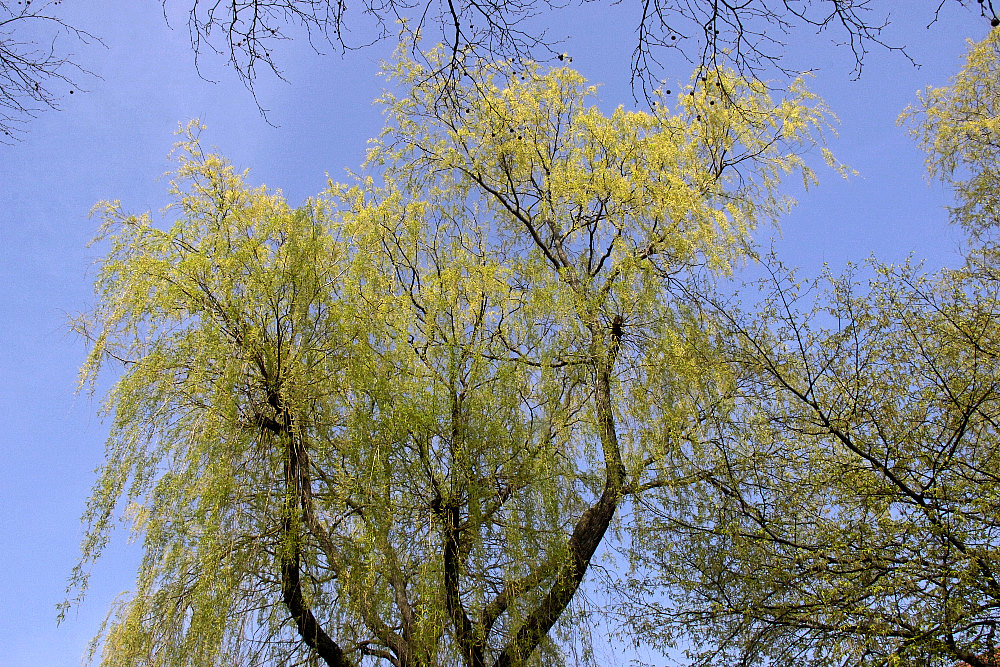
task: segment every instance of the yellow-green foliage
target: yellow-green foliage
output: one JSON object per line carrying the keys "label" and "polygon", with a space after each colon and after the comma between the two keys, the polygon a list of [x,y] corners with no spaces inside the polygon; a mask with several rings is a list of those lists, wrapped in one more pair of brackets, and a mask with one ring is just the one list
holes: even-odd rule
{"label": "yellow-green foliage", "polygon": [[601,540],[626,499],[671,482],[667,453],[698,430],[702,410],[725,410],[728,377],[713,365],[715,328],[698,306],[716,274],[729,272],[751,252],[750,231],[777,218],[789,203],[777,190],[779,178],[793,171],[813,180],[802,158],[826,123],[825,109],[798,84],[776,102],[763,85],[723,72],[693,82],[672,112],[666,95],[653,112],[599,111],[592,88],[573,70],[477,68],[460,84],[440,84],[418,65],[403,59],[390,68],[401,93],[387,96],[388,128],[372,145],[365,175],[292,209],[276,191],[250,187],[225,159],[203,151],[193,124],[177,147],[169,230],[112,202],[98,207],[108,254],[99,267],[97,309],[77,327],[94,342],[82,379],[89,383],[109,361],[123,368],[106,406],[114,419],[105,462],[87,512],[88,530],[74,586],[84,588],[89,563],[100,554],[119,503],[146,547],[136,587],[113,610],[95,648],[105,665],[296,664],[310,655],[282,598],[289,565],[301,570],[304,603],[355,665],[389,656],[406,665],[470,664],[469,651],[523,665],[562,660],[549,629],[573,596],[591,556],[580,536]]}
{"label": "yellow-green foliage", "polygon": [[664,647],[681,640],[693,665],[727,664],[883,667],[887,665],[990,665],[996,652],[1000,613],[1000,495],[998,491],[1000,400],[1000,279],[995,241],[1000,163],[1000,30],[995,29],[982,43],[972,45],[964,68],[948,87],[928,89],[903,117],[916,121],[915,135],[927,152],[930,172],[955,188],[954,218],[973,234],[965,266],[927,276],[912,265],[897,267],[871,263],[872,278],[862,281],[855,273],[800,282],[774,258],[753,312],[745,313],[727,303],[714,310],[725,323],[717,354],[731,361],[729,411],[703,412],[702,435],[668,452],[669,465],[680,483],[657,490],[636,509],[633,537],[633,574],[626,591],[634,632]]}
{"label": "yellow-green foliage", "polygon": [[920,94],[920,103],[908,109],[900,119],[915,121],[914,135],[928,155],[927,162],[929,172],[954,188],[957,202],[953,210],[953,219],[977,235],[992,231],[1000,222],[1000,120],[1000,30],[993,29],[982,42],[970,44],[963,68],[948,86],[927,89]]}

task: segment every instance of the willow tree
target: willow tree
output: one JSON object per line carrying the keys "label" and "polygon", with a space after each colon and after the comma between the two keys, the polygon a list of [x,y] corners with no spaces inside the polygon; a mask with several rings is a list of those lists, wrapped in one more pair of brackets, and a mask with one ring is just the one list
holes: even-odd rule
{"label": "willow tree", "polygon": [[101,242],[110,246],[97,280],[98,306],[78,326],[94,343],[83,373],[91,380],[110,363],[122,371],[106,402],[113,421],[106,457],[86,517],[89,526],[74,586],[82,587],[120,508],[146,548],[135,588],[113,608],[93,651],[105,665],[256,664],[528,665],[562,663],[564,646],[585,622],[573,597],[588,581],[589,566],[630,503],[665,482],[665,456],[710,409],[689,397],[712,388],[694,353],[710,354],[714,333],[699,312],[698,296],[748,256],[752,228],[779,215],[789,203],[776,190],[781,175],[813,176],[801,157],[825,123],[823,107],[798,85],[786,99],[772,101],[762,84],[733,76],[697,77],[671,112],[666,95],[653,113],[597,109],[594,89],[570,69],[519,71],[485,65],[463,84],[440,87],[423,67],[406,60],[390,67],[401,94],[387,97],[388,127],[371,150],[365,174],[293,209],[276,192],[252,187],[220,156],[204,153],[193,127],[179,145],[168,229],[112,203],[103,205]]}
{"label": "willow tree", "polygon": [[905,113],[927,153],[930,170],[956,190],[953,219],[972,233],[965,266],[929,275],[912,266],[894,267],[873,263],[874,276],[865,286],[853,275],[798,284],[777,265],[765,288],[758,313],[737,316],[728,308],[730,336],[719,356],[731,361],[733,412],[705,428],[699,445],[675,450],[675,471],[698,482],[659,491],[658,503],[650,497],[637,518],[647,535],[670,536],[633,553],[638,568],[631,592],[661,591],[662,597],[633,608],[638,629],[667,642],[673,632],[686,635],[695,664],[904,665],[995,667],[1000,656],[1000,449],[1000,279],[995,242],[1000,161],[1000,30],[970,49],[964,69],[948,86],[926,90],[919,105]]}

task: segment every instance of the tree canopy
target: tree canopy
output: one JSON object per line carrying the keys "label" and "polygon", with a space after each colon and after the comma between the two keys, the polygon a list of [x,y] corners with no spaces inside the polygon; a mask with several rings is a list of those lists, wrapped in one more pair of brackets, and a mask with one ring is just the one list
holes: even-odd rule
{"label": "tree canopy", "polygon": [[[775,261],[755,312],[741,314],[730,304],[719,302],[715,310],[729,325],[720,356],[733,374],[729,398],[733,411],[708,426],[699,446],[674,451],[674,475],[699,482],[657,489],[658,500],[641,503],[637,521],[660,538],[632,551],[637,573],[626,590],[637,629],[666,642],[680,634],[693,641],[694,664],[906,665],[996,665],[1000,620],[1000,500],[998,496],[1000,389],[997,341],[1000,288],[995,242],[1000,128],[997,124],[1000,30],[994,30],[982,43],[971,45],[965,67],[949,86],[927,90],[904,116],[928,154],[928,167],[956,190],[953,218],[972,233],[965,266],[928,276],[913,266],[892,267],[873,262],[874,277],[865,285],[854,275],[801,282]],[[661,591],[660,601],[635,595]]]}
{"label": "tree canopy", "polygon": [[98,207],[108,254],[99,266],[96,308],[76,326],[93,343],[82,381],[91,383],[109,363],[121,373],[105,404],[113,422],[106,457],[86,513],[88,528],[72,588],[83,593],[90,563],[99,556],[120,510],[145,545],[136,588],[118,601],[93,649],[103,665],[256,664],[559,665],[587,622],[580,588],[605,586],[592,567],[603,546],[647,539],[634,522],[634,509],[677,480],[673,454],[727,407],[731,380],[714,365],[721,331],[708,312],[714,283],[754,253],[749,233],[788,208],[777,185],[789,173],[813,180],[802,154],[820,140],[828,112],[799,82],[775,100],[764,85],[731,72],[699,73],[676,98],[664,92],[652,113],[597,109],[593,89],[572,69],[481,64],[458,84],[427,76],[448,52],[425,66],[404,58],[389,67],[399,92],[385,97],[388,121],[360,176],[293,209],[276,191],[248,186],[246,174],[201,146],[197,124],[188,127],[178,145],[167,229],[113,201]]}

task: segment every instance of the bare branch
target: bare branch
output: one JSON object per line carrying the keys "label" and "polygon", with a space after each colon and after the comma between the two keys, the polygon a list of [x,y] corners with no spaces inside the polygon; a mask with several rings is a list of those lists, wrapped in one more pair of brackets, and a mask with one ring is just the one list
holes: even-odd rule
{"label": "bare branch", "polygon": [[55,8],[61,4],[61,0],[23,0],[15,5],[9,0],[0,0],[0,136],[0,143],[10,144],[25,133],[28,122],[47,109],[59,109],[62,97],[82,89],[77,80],[98,76],[77,63],[72,54],[61,47],[68,40],[84,44],[104,44],[99,38],[89,32],[70,25],[55,13]]}

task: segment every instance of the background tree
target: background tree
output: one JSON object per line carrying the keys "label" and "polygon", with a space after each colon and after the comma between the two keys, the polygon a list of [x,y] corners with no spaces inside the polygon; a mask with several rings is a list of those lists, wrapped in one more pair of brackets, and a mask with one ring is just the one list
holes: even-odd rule
{"label": "background tree", "polygon": [[[483,59],[494,61],[572,61],[562,45],[568,36],[559,30],[559,12],[570,5],[549,0],[413,2],[406,0],[367,0],[348,14],[348,5],[338,0],[195,0],[186,3],[190,39],[196,66],[206,52],[225,57],[252,94],[261,70],[282,77],[277,52],[281,43],[301,35],[317,50],[329,46],[346,52],[394,39],[414,45],[410,57],[418,58],[432,44],[444,43],[451,56],[436,62],[437,75],[460,79],[466,67]],[[635,22],[631,78],[637,95],[651,100],[663,74],[665,58],[674,53],[699,66],[717,69],[732,67],[749,79],[777,70],[789,75],[808,70],[813,64],[785,62],[785,39],[796,30],[828,33],[833,41],[849,46],[859,73],[869,49],[876,47],[905,53],[905,48],[884,40],[883,31],[889,24],[891,3],[874,0],[823,0],[803,3],[790,0],[756,0],[734,3],[717,0],[643,0],[628,19]],[[63,50],[59,34],[84,44],[101,39],[67,23],[55,13],[62,0],[26,0],[15,5],[7,0],[0,1],[0,133],[12,139],[43,109],[57,108],[63,92],[52,87],[61,81],[72,95],[77,76],[91,74],[72,54]],[[995,25],[1000,24],[992,0],[941,0],[925,5],[930,23],[946,5],[971,5]],[[162,0],[165,16],[173,2]]]}
{"label": "background tree", "polygon": [[[451,55],[435,65],[448,77],[460,77],[468,59],[552,61],[569,57],[561,43],[568,37],[559,28],[559,12],[572,4],[544,0],[459,0],[416,2],[405,0],[368,0],[356,8],[334,0],[227,0],[226,2],[190,2],[188,26],[196,57],[206,51],[224,55],[250,89],[261,68],[280,74],[273,56],[279,44],[300,27],[312,45],[326,44],[349,51],[387,39],[408,41],[414,48],[410,56],[420,58],[420,50],[441,41]],[[794,30],[828,33],[833,41],[849,46],[859,74],[866,54],[874,46],[902,52],[903,48],[884,41],[882,34],[894,5],[873,0],[824,0],[806,3],[789,0],[753,0],[736,3],[714,0],[642,0],[632,14],[621,18],[635,22],[636,38],[633,44],[617,46],[632,49],[632,82],[643,95],[652,95],[663,72],[663,59],[675,51],[692,63],[719,69],[730,65],[749,78],[774,68],[794,73],[809,69],[810,63],[785,63],[785,40]],[[993,1],[955,0],[958,5],[971,5],[995,25],[999,23]],[[946,5],[947,0],[924,5],[930,23]]]}
{"label": "background tree", "polygon": [[649,531],[632,554],[645,574],[632,580],[634,592],[662,591],[661,601],[634,609],[636,632],[657,634],[664,643],[682,634],[696,642],[691,654],[697,665],[736,660],[743,664],[870,665],[995,665],[1000,634],[1000,498],[998,494],[1000,399],[1000,299],[1000,283],[992,237],[997,225],[999,29],[971,48],[963,71],[948,87],[928,90],[908,116],[917,122],[916,133],[930,153],[929,167],[956,189],[954,218],[973,233],[966,266],[925,277],[916,268],[875,266],[878,275],[864,290],[853,275],[798,285],[778,264],[764,285],[761,313],[750,316],[720,302],[715,312],[728,318],[731,335],[725,356],[734,372],[725,418],[706,425],[697,443],[678,450],[673,465],[679,483],[660,491],[660,499],[641,505],[638,520]]}
{"label": "background tree", "polygon": [[7,143],[23,132],[26,124],[44,109],[57,109],[64,94],[72,94],[78,87],[77,78],[94,75],[76,62],[73,55],[63,49],[66,40],[87,44],[93,42],[101,43],[100,39],[86,31],[71,26],[57,15],[56,9],[62,0],[23,0],[15,4],[9,0],[0,0],[0,134],[0,143]]}
{"label": "background tree", "polygon": [[119,601],[94,647],[105,665],[258,664],[526,665],[562,663],[561,642],[585,621],[570,605],[616,520],[628,530],[626,507],[667,481],[673,442],[706,417],[684,392],[694,382],[712,386],[682,342],[704,349],[713,343],[687,287],[704,289],[748,255],[748,232],[787,208],[776,188],[782,174],[812,175],[798,153],[813,145],[826,113],[800,86],[773,102],[763,85],[729,74],[696,78],[675,111],[602,113],[592,106],[594,91],[574,71],[481,67],[465,85],[443,83],[422,66],[405,60],[391,68],[404,93],[386,98],[390,124],[369,155],[369,175],[292,210],[277,193],[251,188],[221,157],[202,152],[193,128],[179,147],[173,225],[165,232],[114,203],[102,206],[103,238],[112,247],[98,274],[98,308],[78,326],[94,343],[84,374],[91,381],[106,363],[121,364],[124,372],[107,399],[113,422],[107,457],[87,512],[89,526],[74,587],[85,588],[88,564],[100,554],[120,503],[146,547],[135,591]]}

